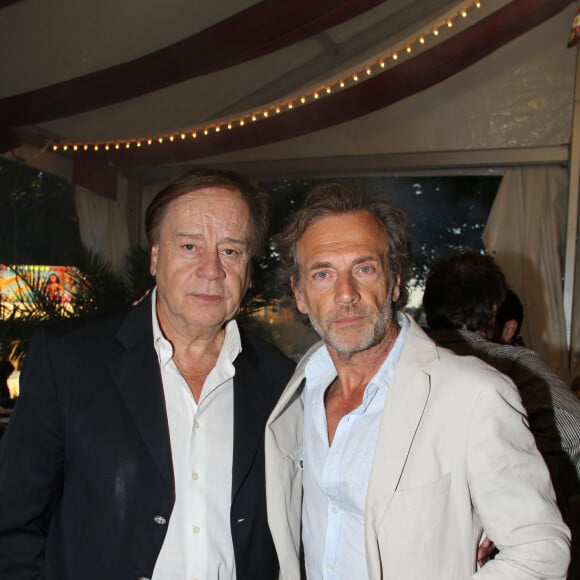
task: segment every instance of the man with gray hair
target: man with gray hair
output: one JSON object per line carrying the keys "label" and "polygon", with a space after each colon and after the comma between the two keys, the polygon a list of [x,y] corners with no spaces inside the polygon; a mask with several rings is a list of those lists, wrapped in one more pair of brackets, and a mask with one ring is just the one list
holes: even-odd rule
{"label": "man with gray hair", "polygon": [[[565,578],[569,560],[569,533],[557,508],[549,474],[526,424],[526,414],[512,381],[476,358],[462,358],[435,345],[411,318],[402,313],[411,263],[405,216],[397,207],[334,183],[314,189],[278,239],[283,269],[299,311],[307,316],[323,340],[307,352],[267,422],[266,465],[268,519],[280,561],[282,578],[295,580],[305,573],[309,580],[363,578],[409,580],[432,578],[443,580]],[[485,532],[501,552],[477,572],[476,552]]]}

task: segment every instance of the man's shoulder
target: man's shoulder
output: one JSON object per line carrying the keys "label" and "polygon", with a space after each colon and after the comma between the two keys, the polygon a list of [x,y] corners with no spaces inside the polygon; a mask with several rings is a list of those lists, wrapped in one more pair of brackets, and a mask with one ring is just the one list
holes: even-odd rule
{"label": "man's shoulder", "polygon": [[407,363],[420,365],[422,369],[440,384],[444,384],[448,386],[459,385],[464,389],[474,387],[478,388],[487,387],[495,388],[500,384],[512,383],[508,378],[487,362],[474,355],[455,352],[455,349],[450,348],[446,345],[442,345],[417,325],[413,325],[413,331],[409,335],[407,347],[408,351]]}
{"label": "man's shoulder", "polygon": [[[60,349],[70,349],[71,353],[76,349],[96,348],[101,351],[107,341],[116,342],[118,334],[130,317],[135,318],[135,306],[123,308],[112,312],[93,313],[56,322],[42,328],[36,333],[34,340],[38,340],[44,337],[48,344],[56,345]],[[150,317],[141,317],[141,321],[135,326],[137,334],[143,336],[144,325],[150,322]]]}

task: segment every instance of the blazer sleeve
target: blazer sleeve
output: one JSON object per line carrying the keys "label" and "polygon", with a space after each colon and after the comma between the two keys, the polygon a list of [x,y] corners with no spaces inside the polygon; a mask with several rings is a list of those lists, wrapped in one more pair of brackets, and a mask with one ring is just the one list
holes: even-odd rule
{"label": "blazer sleeve", "polygon": [[472,411],[468,436],[467,471],[474,506],[481,520],[486,533],[495,543],[499,550],[498,556],[480,569],[474,576],[481,580],[488,579],[520,580],[536,578],[553,579],[565,579],[570,557],[570,532],[563,522],[557,507],[554,492],[546,465],[537,449],[528,425],[527,418],[516,389],[509,379],[498,378],[496,388],[483,389]]}
{"label": "blazer sleeve", "polygon": [[52,515],[60,498],[63,478],[64,450],[64,429],[44,330],[40,331],[31,341],[21,379],[21,392],[1,443],[0,456],[0,577],[15,580],[26,578],[43,579],[44,548]]}

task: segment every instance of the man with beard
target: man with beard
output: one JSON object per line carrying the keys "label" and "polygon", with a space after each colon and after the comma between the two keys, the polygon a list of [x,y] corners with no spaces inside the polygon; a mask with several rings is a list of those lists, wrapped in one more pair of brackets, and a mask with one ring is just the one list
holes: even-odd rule
{"label": "man with beard", "polygon": [[[461,357],[436,346],[411,318],[399,311],[405,302],[411,261],[405,214],[396,207],[334,183],[314,189],[278,239],[283,271],[301,313],[307,315],[323,340],[308,351],[268,420],[265,439],[268,518],[279,558],[282,578],[293,579],[308,576],[308,580],[364,578],[464,580],[468,578],[565,578],[569,560],[569,532],[558,511],[549,475],[528,428],[526,415],[513,382],[478,359]],[[492,538],[501,552],[478,571],[476,552],[485,534]]]}

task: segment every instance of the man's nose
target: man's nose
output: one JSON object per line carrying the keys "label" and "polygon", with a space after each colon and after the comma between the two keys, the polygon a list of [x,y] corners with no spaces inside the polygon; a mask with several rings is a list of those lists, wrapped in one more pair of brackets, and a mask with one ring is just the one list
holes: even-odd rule
{"label": "man's nose", "polygon": [[337,279],[336,298],[337,303],[342,304],[351,304],[359,301],[360,296],[356,282],[350,273],[345,273],[343,274],[339,274]]}
{"label": "man's nose", "polygon": [[225,271],[221,262],[219,252],[217,251],[206,251],[201,258],[201,262],[198,264],[197,273],[200,277],[204,277],[208,279],[220,279],[225,277]]}

